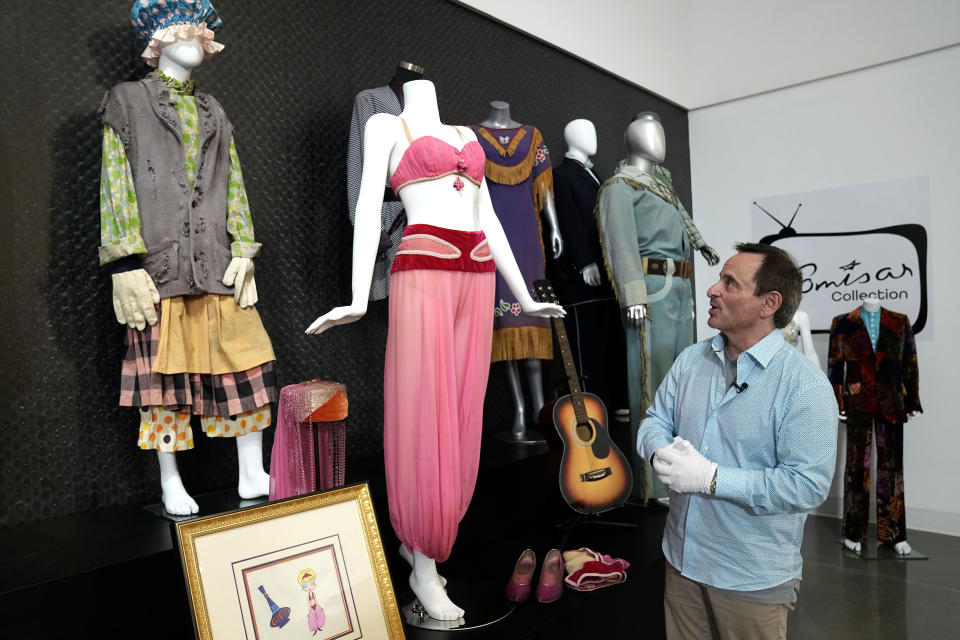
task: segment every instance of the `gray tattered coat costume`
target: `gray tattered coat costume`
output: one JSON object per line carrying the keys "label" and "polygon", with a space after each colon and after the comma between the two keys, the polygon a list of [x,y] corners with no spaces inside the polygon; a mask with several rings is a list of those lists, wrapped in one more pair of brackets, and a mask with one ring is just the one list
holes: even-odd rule
{"label": "gray tattered coat costume", "polygon": [[[200,146],[194,187],[190,188],[185,166],[180,122],[175,103],[163,81],[153,72],[140,81],[120,83],[106,95],[101,106],[102,121],[114,129],[122,140],[136,188],[142,236],[148,251],[141,264],[152,278],[162,298],[205,293],[233,295],[233,288],[223,285],[221,279],[231,259],[231,239],[226,229],[227,188],[230,168],[229,147],[234,130],[218,101],[208,94],[196,92]],[[251,250],[244,257],[254,257],[257,250]]]}
{"label": "gray tattered coat costume", "polygon": [[[253,241],[252,223],[242,237],[232,238],[227,219],[232,209],[231,189],[242,195],[243,210],[248,217],[238,160],[232,151],[233,129],[220,104],[206,93],[192,94],[192,83],[182,84],[155,71],[142,80],[118,84],[105,96],[100,109],[104,124],[104,159],[117,164],[111,144],[122,143],[121,170],[101,174],[108,192],[118,188],[124,194],[123,209],[133,208],[133,217],[127,220],[129,235],[119,239],[105,256],[101,246],[101,262],[113,262],[115,274],[142,267],[156,286],[162,302],[157,306],[159,321],[141,330],[128,326],[121,378],[120,405],[140,407],[140,448],[171,452],[193,448],[190,415],[200,415],[203,431],[209,436],[240,436],[268,427],[272,423],[270,403],[276,401],[275,355],[255,307],[241,308],[233,298],[234,287],[223,285],[224,275],[233,258],[255,258],[261,245]],[[101,222],[117,214],[111,198],[105,199],[101,183]],[[184,117],[189,118],[191,145],[185,145]]]}

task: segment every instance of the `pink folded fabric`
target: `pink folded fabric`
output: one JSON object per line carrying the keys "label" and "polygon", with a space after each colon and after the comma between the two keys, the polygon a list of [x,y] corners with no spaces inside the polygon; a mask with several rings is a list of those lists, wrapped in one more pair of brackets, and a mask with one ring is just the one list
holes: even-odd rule
{"label": "pink folded fabric", "polygon": [[[626,569],[631,565],[625,560],[601,554],[588,548],[583,547],[571,553],[582,554],[592,558],[585,561],[580,568],[570,573],[564,578],[564,582],[571,588],[580,591],[590,591],[600,588],[624,582],[626,578]],[[571,552],[564,552],[565,559]],[[578,563],[567,563],[576,566],[580,564]]]}

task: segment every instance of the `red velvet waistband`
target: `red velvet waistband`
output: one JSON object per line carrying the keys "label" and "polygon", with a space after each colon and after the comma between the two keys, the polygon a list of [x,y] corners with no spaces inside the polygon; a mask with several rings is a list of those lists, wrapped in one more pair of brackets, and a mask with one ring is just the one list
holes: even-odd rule
{"label": "red velvet waistband", "polygon": [[422,224],[407,225],[392,266],[391,272],[418,269],[449,270],[471,272],[492,272],[496,270],[485,234],[481,231],[462,231]]}

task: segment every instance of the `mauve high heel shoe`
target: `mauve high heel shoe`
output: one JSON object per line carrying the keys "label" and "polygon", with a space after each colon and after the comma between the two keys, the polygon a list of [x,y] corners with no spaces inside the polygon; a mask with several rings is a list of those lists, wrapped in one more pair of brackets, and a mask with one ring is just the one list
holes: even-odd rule
{"label": "mauve high heel shoe", "polygon": [[533,576],[536,565],[536,557],[534,552],[530,549],[526,549],[521,554],[506,587],[506,596],[508,600],[519,603],[525,602],[531,595]]}
{"label": "mauve high heel shoe", "polygon": [[559,549],[551,549],[544,559],[539,580],[536,591],[537,600],[542,603],[548,603],[553,602],[560,598],[562,594],[564,585],[563,580],[564,565],[562,559]]}

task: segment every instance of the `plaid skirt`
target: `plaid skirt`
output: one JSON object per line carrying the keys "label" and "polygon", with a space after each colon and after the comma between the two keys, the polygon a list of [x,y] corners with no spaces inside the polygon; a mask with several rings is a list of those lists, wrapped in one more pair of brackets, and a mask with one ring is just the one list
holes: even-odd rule
{"label": "plaid skirt", "polygon": [[199,415],[229,417],[255,409],[277,401],[277,389],[273,360],[243,371],[216,375],[191,373],[161,374],[153,371],[153,363],[157,353],[160,340],[160,321],[142,330],[127,328],[125,339],[126,348],[121,371],[120,406],[161,406],[168,409]]}

